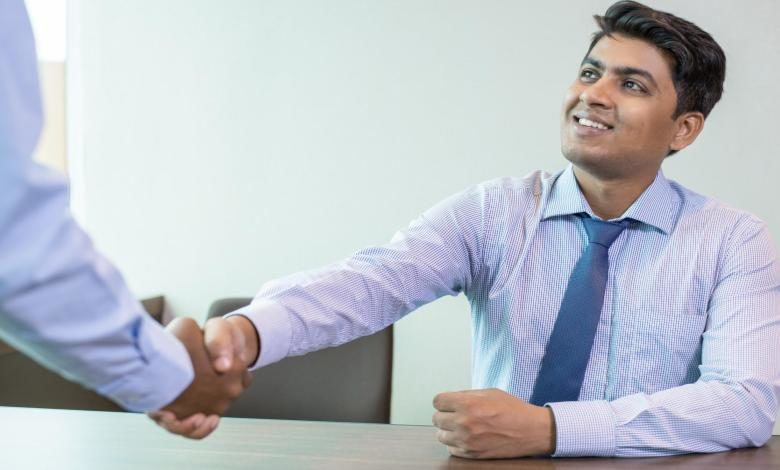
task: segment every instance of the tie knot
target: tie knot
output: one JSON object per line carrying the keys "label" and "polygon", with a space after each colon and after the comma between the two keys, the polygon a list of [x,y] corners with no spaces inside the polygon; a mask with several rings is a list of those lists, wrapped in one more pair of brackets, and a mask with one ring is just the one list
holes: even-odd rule
{"label": "tie knot", "polygon": [[589,243],[595,243],[603,246],[608,249],[614,241],[626,227],[628,225],[628,221],[624,220],[619,222],[610,222],[597,220],[586,216],[583,221],[589,239]]}

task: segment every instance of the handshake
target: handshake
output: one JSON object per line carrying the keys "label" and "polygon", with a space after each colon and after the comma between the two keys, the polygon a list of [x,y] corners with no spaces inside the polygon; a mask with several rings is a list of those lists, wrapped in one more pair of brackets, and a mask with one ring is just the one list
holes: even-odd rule
{"label": "handshake", "polygon": [[253,325],[247,318],[239,315],[226,318],[213,318],[207,321],[202,330],[192,318],[176,318],[166,328],[182,342],[190,356],[194,371],[194,378],[191,384],[173,401],[160,410],[147,415],[163,428],[172,433],[195,439],[201,439],[209,435],[218,425],[220,416],[226,411],[228,407],[250,385],[251,377],[247,368],[256,361],[259,354],[259,338]]}

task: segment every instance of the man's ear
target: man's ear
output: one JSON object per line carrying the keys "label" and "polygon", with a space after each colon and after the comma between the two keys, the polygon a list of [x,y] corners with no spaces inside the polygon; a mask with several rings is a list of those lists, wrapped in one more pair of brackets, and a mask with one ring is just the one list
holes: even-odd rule
{"label": "man's ear", "polygon": [[683,149],[695,141],[702,130],[704,125],[704,115],[700,112],[696,111],[682,114],[675,119],[676,127],[676,131],[670,146],[670,150],[678,151]]}

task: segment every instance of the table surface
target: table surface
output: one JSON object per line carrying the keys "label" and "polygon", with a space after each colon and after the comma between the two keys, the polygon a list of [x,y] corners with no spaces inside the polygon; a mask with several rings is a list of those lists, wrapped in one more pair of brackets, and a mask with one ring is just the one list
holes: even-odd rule
{"label": "table surface", "polygon": [[434,428],[427,426],[412,426],[223,418],[218,431],[202,441],[192,441],[166,433],[141,414],[0,407],[0,467],[4,469],[50,468],[55,469],[237,469],[403,469],[428,468],[481,469],[504,468],[534,469],[581,468],[601,469],[667,466],[673,468],[736,468],[743,467],[780,468],[780,436],[774,438],[761,449],[745,449],[716,454],[701,454],[659,458],[631,459],[557,459],[543,458],[477,461],[449,457],[443,446],[436,441]]}

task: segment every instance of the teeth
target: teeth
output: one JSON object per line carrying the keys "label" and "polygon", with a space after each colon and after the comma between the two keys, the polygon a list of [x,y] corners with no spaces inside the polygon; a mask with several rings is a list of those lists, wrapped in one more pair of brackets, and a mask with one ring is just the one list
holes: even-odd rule
{"label": "teeth", "polygon": [[581,125],[590,127],[603,130],[608,130],[609,128],[601,123],[595,122],[585,118],[579,118],[577,122]]}

